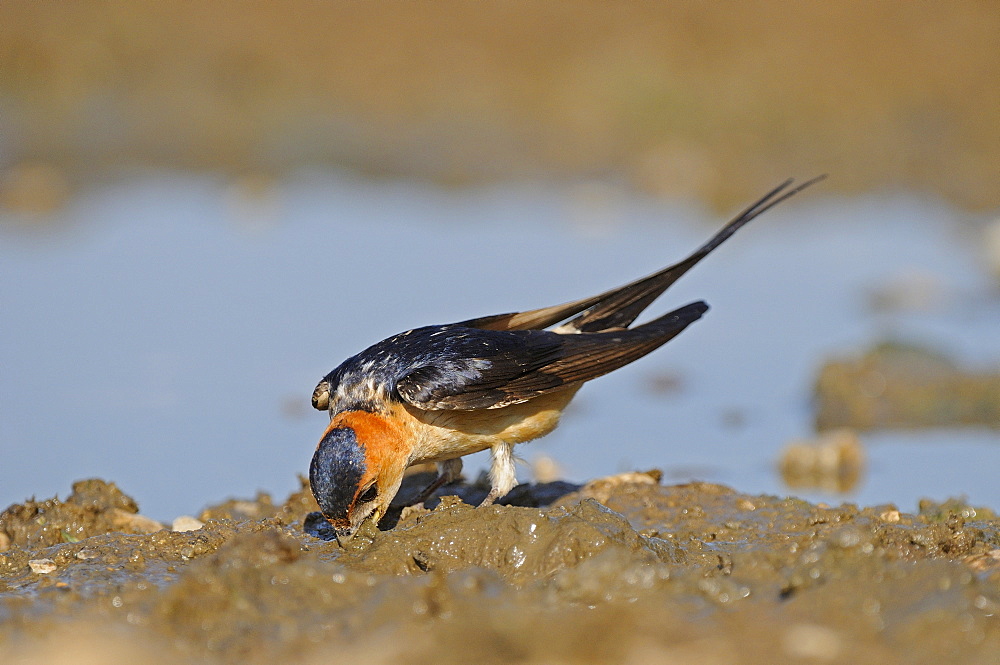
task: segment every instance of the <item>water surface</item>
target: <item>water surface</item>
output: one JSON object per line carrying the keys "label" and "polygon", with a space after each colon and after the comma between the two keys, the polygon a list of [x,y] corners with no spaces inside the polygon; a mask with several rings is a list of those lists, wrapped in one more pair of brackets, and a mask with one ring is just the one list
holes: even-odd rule
{"label": "water surface", "polygon": [[[460,191],[358,179],[334,173],[302,173],[279,183],[229,182],[219,178],[154,174],[87,190],[42,229],[27,230],[12,216],[0,223],[0,438],[4,472],[0,504],[68,492],[72,480],[95,475],[117,481],[151,516],[166,520],[224,497],[267,491],[281,497],[296,487],[327,419],[308,405],[315,382],[346,357],[391,334],[416,326],[549,305],[605,290],[682,258],[726,220],[694,204],[656,202],[599,185],[535,188],[508,186]],[[651,316],[700,298],[713,307],[704,318],[659,352],[584,387],[553,435],[517,448],[523,458],[553,457],[570,480],[637,468],[662,467],[671,483],[694,478],[728,483],[747,493],[788,494],[775,470],[778,453],[790,439],[811,436],[810,386],[824,356],[851,353],[887,336],[931,345],[976,368],[1000,362],[1000,303],[960,213],[935,200],[913,195],[881,195],[847,199],[825,195],[820,185],[757,220],[699,265],[651,308]],[[970,501],[1000,508],[1000,489],[992,472],[1000,465],[1000,435],[975,430],[865,435],[871,463],[866,478],[846,500],[868,503],[891,501],[912,510],[920,497],[967,496]],[[482,453],[466,461],[472,473],[489,462]],[[887,291],[901,306],[873,307]]]}

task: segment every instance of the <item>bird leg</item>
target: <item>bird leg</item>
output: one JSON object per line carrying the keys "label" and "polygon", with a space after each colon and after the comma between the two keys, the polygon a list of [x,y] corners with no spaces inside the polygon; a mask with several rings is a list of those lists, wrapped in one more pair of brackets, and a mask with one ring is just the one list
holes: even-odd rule
{"label": "bird leg", "polygon": [[491,505],[498,499],[502,497],[500,493],[494,486],[490,491],[478,507],[483,507]]}
{"label": "bird leg", "polygon": [[441,487],[458,479],[462,469],[462,461],[460,457],[437,463],[438,470],[438,474],[436,478],[409,501],[406,505],[417,505],[423,503],[427,500]]}
{"label": "bird leg", "polygon": [[513,453],[513,445],[506,442],[501,442],[491,448],[491,466],[490,470],[491,490],[481,503],[480,507],[488,506],[507,494],[516,484],[515,459]]}

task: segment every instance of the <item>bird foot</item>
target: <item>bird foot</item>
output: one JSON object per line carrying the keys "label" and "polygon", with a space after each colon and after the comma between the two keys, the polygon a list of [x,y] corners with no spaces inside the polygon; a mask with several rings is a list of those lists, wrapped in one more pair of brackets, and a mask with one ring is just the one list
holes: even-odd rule
{"label": "bird foot", "polygon": [[493,488],[479,505],[479,507],[483,507],[488,506],[494,504],[496,500],[500,498],[500,492],[495,488]]}

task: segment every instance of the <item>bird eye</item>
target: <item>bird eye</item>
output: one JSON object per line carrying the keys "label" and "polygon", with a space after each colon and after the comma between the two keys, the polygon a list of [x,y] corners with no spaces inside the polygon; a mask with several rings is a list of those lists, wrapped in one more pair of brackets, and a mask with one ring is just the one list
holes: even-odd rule
{"label": "bird eye", "polygon": [[330,405],[330,389],[326,384],[320,383],[313,392],[313,408],[324,412]]}
{"label": "bird eye", "polygon": [[321,381],[319,385],[316,387],[312,396],[312,404],[315,409],[320,410],[325,410],[329,407],[330,395],[330,384],[326,381]]}
{"label": "bird eye", "polygon": [[377,497],[378,493],[377,483],[373,483],[361,493],[357,500],[358,503],[367,503],[373,501]]}

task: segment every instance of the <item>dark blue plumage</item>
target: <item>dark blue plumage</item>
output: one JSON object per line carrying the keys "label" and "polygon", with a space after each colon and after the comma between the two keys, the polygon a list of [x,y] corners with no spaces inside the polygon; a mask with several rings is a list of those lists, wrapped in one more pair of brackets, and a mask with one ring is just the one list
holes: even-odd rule
{"label": "dark blue plumage", "polygon": [[[564,336],[548,331],[533,330],[515,331],[480,330],[456,324],[421,327],[390,337],[347,359],[324,378],[330,394],[338,400],[337,410],[351,409],[374,410],[383,397],[403,398],[412,402],[421,402],[432,397],[439,399],[460,393],[464,388],[474,385],[481,391],[500,387],[509,380],[536,370],[560,357]],[[491,405],[503,397],[502,392],[483,399]],[[552,386],[562,382],[553,379]]]}
{"label": "dark blue plumage", "polygon": [[322,512],[328,515],[345,514],[352,502],[358,485],[366,470],[365,453],[357,441],[355,432],[349,428],[335,428],[328,431],[320,442],[311,461],[309,473],[310,485]]}
{"label": "dark blue plumage", "polygon": [[314,406],[318,395],[325,395],[332,413],[350,409],[376,411],[389,400],[402,401],[422,409],[446,409],[469,410],[501,407],[525,401],[567,385],[587,381],[624,365],[667,342],[709,309],[703,301],[685,306],[643,325],[629,329],[590,333],[565,334],[547,330],[486,330],[455,324],[422,327],[393,336],[348,359],[324,378],[314,394]]}

